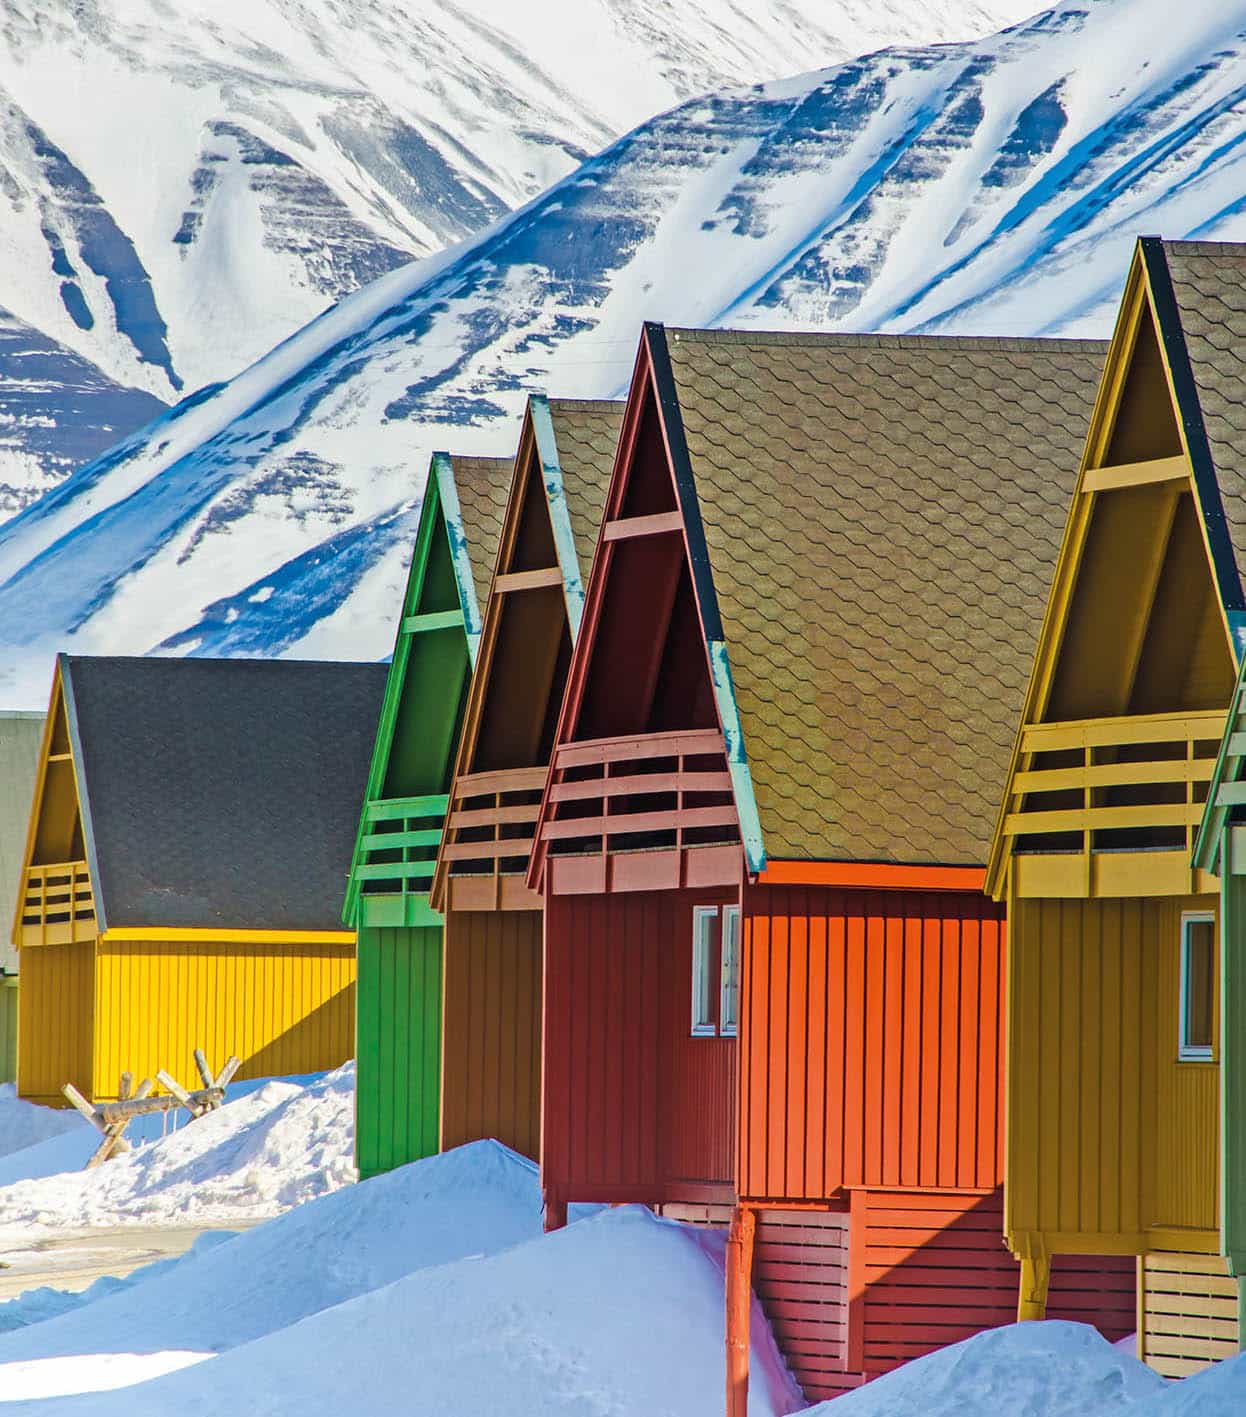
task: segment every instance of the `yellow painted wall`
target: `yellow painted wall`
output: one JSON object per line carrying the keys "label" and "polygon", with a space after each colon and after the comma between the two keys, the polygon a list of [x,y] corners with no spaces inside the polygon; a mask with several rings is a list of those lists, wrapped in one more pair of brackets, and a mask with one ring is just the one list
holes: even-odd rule
{"label": "yellow painted wall", "polygon": [[21,950],[20,987],[18,991],[18,1089],[21,1096],[47,1105],[65,1106],[61,1086],[70,1081],[86,1096],[92,1091],[91,1044],[94,1003],[94,940],[71,944],[30,946]]}
{"label": "yellow painted wall", "polygon": [[1214,896],[1189,899],[1013,900],[1010,915],[1008,1105],[1005,1183],[1005,1228],[1013,1248],[1025,1252],[1038,1240],[1053,1252],[1139,1251],[1172,1227],[1192,1228],[1190,1249],[1214,1248],[1217,1210],[1217,1065],[1176,1062],[1179,925],[1182,909],[1215,910]]}
{"label": "yellow painted wall", "polygon": [[163,1067],[186,1086],[197,1082],[192,1050],[202,1046],[212,1070],[218,1070],[232,1052],[242,1060],[238,1078],[314,1072],[338,1066],[353,1055],[355,956],[354,943],[305,944],[120,941],[107,938],[99,943],[95,972],[96,1016],[93,1062],[96,1100],[116,1097],[120,1074],[128,1069],[138,1080]]}

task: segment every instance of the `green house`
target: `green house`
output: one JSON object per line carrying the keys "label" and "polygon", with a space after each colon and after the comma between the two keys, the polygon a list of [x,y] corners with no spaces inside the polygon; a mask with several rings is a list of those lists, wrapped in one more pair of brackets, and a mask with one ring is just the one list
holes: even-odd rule
{"label": "green house", "polygon": [[437,452],[431,461],[363,803],[343,911],[344,922],[358,932],[356,1160],[362,1179],[436,1152],[439,1145],[442,917],[430,908],[428,896],[441,836],[465,700],[479,640],[512,469],[511,459],[456,457]]}
{"label": "green house", "polygon": [[0,1083],[15,1081],[18,1002],[18,958],[9,941],[9,927],[14,917],[45,718],[43,712],[0,712],[0,923]]}
{"label": "green house", "polygon": [[1196,933],[1183,930],[1180,992],[1181,1034],[1205,1033],[1206,1056],[1219,1060],[1219,1205],[1221,1253],[1238,1293],[1239,1346],[1246,1346],[1246,1249],[1246,656],[1239,651],[1241,664],[1195,847],[1194,866],[1220,877],[1219,940],[1211,939],[1200,960]]}

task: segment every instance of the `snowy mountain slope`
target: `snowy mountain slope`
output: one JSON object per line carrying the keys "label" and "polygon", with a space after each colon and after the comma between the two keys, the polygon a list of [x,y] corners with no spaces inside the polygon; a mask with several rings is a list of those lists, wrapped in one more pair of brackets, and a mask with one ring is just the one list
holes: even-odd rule
{"label": "snowy mountain slope", "polygon": [[[185,402],[74,476],[0,531],[0,636],[11,647],[9,701],[36,704],[44,694],[52,648],[382,657],[392,641],[391,612],[410,543],[410,495],[433,447],[505,454],[513,448],[517,414],[530,387],[572,397],[615,393],[628,379],[640,321],[1006,333],[1106,332],[1135,234],[1246,236],[1245,0],[1190,0],[1173,14],[1164,0],[1102,0],[1090,6],[1068,2],[1000,36],[954,48],[890,50],[820,73],[691,102],[642,126],[511,218],[458,249],[389,274],[333,309],[230,383]],[[1145,40],[1162,23],[1168,40],[1162,54]]]}
{"label": "snowy mountain slope", "polygon": [[[738,0],[540,0],[521,6],[498,0],[83,0],[10,0],[0,10],[0,298],[36,356],[64,347],[68,382],[81,374],[75,355],[97,367],[101,379],[169,401],[188,389],[232,375],[335,300],[395,267],[471,235],[539,192],[635,123],[695,93],[834,61],[880,44],[968,37],[1031,11],[1035,0],[910,0],[880,8],[864,0],[788,0],[760,7]],[[106,445],[90,433],[100,421],[30,390],[0,454],[0,479],[19,500],[28,471],[32,490]],[[114,403],[124,432],[152,413],[131,399]]]}

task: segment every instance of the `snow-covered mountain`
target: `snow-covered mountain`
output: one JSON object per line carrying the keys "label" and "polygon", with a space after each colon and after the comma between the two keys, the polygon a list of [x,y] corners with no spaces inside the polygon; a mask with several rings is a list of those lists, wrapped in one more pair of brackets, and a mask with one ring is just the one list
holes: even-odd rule
{"label": "snow-covered mountain", "polygon": [[394,268],[468,237],[537,194],[633,125],[693,94],[832,62],[888,42],[928,42],[980,34],[1036,8],[1037,0],[782,0],[762,6],[739,0],[278,0],[5,0],[0,21],[0,518],[189,389],[231,376],[336,300]]}
{"label": "snow-covered mountain", "polygon": [[1246,237],[1246,0],[1070,1],[1001,35],[962,46],[884,51],[820,73],[693,101],[640,127],[510,218],[462,247],[388,274],[331,310],[231,382],[189,399],[78,473],[0,530],[0,635],[11,646],[12,702],[36,702],[44,692],[51,649],[381,656],[390,648],[394,599],[410,549],[412,494],[433,448],[508,453],[527,389],[579,397],[617,392],[629,376],[640,322],[1001,333],[1106,333],[1135,235]]}

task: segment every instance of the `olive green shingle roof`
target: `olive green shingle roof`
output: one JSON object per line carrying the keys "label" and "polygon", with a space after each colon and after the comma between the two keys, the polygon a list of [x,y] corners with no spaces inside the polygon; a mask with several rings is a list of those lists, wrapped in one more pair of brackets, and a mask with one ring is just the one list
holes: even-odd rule
{"label": "olive green shingle roof", "polygon": [[477,610],[482,613],[488,598],[514,463],[510,458],[464,456],[455,454],[450,457],[459,502],[477,600]]}
{"label": "olive green shingle roof", "polygon": [[767,858],[953,864],[984,863],[1104,355],[1105,342],[737,333],[669,330],[667,344],[708,550]]}
{"label": "olive green shingle roof", "polygon": [[612,401],[549,399],[549,409],[555,433],[564,494],[582,578],[586,582],[594,551],[607,489],[610,480],[625,404]]}

